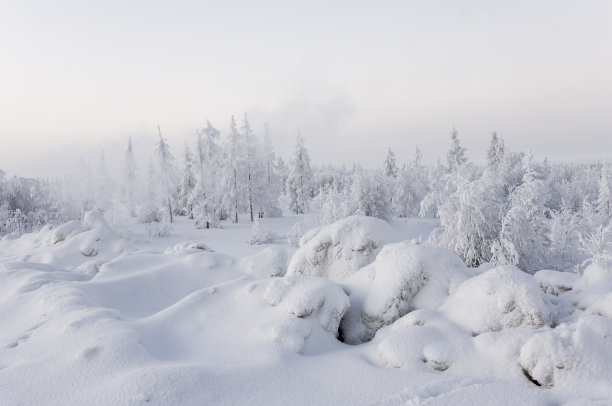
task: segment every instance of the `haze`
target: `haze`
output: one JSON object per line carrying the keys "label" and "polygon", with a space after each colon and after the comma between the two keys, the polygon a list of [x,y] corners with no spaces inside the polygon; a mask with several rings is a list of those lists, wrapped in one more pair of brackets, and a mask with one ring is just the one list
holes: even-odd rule
{"label": "haze", "polygon": [[74,167],[81,155],[96,161],[102,148],[111,156],[120,156],[129,135],[135,137],[135,149],[144,157],[151,153],[158,122],[177,154],[185,139],[193,141],[196,132],[208,119],[226,134],[230,116],[247,114],[259,134],[267,121],[278,151],[287,156],[298,129],[303,133],[315,163],[380,165],[389,146],[401,160],[410,159],[417,144],[430,162],[445,154],[450,129],[455,125],[471,159],[482,160],[492,130],[498,130],[512,149],[531,149],[534,154],[565,162],[609,158],[612,147],[612,24],[612,3],[608,1],[524,1],[502,2],[468,1],[309,2],[83,1],[3,1],[0,24],[0,167],[9,173],[30,176],[58,176]]}

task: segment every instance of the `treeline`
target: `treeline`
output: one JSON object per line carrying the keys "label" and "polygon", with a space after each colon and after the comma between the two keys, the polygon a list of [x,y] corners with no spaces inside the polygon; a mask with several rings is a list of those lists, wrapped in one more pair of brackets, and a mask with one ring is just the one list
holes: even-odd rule
{"label": "treeline", "polygon": [[144,170],[135,162],[132,142],[128,140],[121,175],[115,180],[109,175],[103,154],[95,170],[83,162],[78,172],[58,184],[22,178],[2,179],[1,208],[2,232],[27,231],[45,223],[79,217],[84,210],[97,210],[104,213],[111,223],[122,223],[130,217],[144,223],[171,224],[176,216],[188,216],[200,228],[220,227],[223,222],[238,222],[241,215],[252,222],[263,217],[276,217],[286,213],[303,214],[314,208],[321,211],[319,223],[326,224],[350,215],[358,214],[386,219],[394,217],[439,217],[441,225],[433,237],[435,241],[454,251],[470,266],[478,266],[484,263],[513,264],[528,272],[548,268],[568,271],[580,269],[588,259],[609,259],[612,246],[611,206],[607,167],[603,163],[582,164],[552,164],[545,160],[539,163],[528,153],[510,151],[502,138],[493,132],[484,165],[468,162],[457,131],[453,129],[445,162],[427,166],[418,147],[411,162],[399,164],[390,148],[380,169],[369,169],[356,165],[349,169],[330,166],[311,167],[309,153],[300,134],[288,162],[276,153],[267,133],[262,137],[255,134],[245,114],[239,126],[233,116],[225,136],[209,122],[186,144],[177,159],[160,131],[149,164]]}

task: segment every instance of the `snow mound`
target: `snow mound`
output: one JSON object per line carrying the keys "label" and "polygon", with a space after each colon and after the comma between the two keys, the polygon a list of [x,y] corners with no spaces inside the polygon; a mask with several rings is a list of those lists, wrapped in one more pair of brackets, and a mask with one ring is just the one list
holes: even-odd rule
{"label": "snow mound", "polygon": [[572,293],[571,299],[578,309],[592,315],[600,315],[612,319],[612,264],[594,262],[585,269],[582,277],[574,283]]}
{"label": "snow mound", "polygon": [[450,368],[458,359],[471,357],[474,351],[472,337],[462,329],[450,322],[435,311],[422,309],[410,313],[398,320],[390,326],[381,329],[377,338],[379,342],[377,349],[380,360],[384,366],[396,368],[420,368],[424,366],[439,371],[444,371]]}
{"label": "snow mound", "polygon": [[537,328],[544,326],[548,319],[549,312],[543,298],[543,293],[538,284],[532,277],[512,265],[497,267],[465,281],[457,289],[442,305],[439,310],[443,313],[452,321],[470,330],[474,334],[520,327]]}
{"label": "snow mound", "polygon": [[580,275],[573,273],[550,270],[540,270],[533,275],[533,278],[537,281],[544,292],[557,296],[566,292],[572,289],[572,287],[580,277]]}
{"label": "snow mound", "polygon": [[242,259],[240,262],[240,266],[248,271],[247,273],[257,279],[282,276],[286,273],[288,257],[286,250],[282,247],[278,246],[270,246],[256,254]]}
{"label": "snow mound", "polygon": [[95,274],[100,264],[113,259],[125,252],[134,250],[132,245],[118,237],[106,222],[101,214],[93,212],[86,212],[82,222],[72,221],[56,227],[48,225],[37,232],[26,234],[17,239],[7,240],[3,239],[0,245],[0,251],[4,252],[12,260],[33,262],[53,265],[72,270],[79,270],[83,273]]}
{"label": "snow mound", "polygon": [[461,283],[468,278],[468,270],[459,257],[442,247],[422,245],[410,242],[401,242],[384,246],[373,263],[362,269],[345,283],[351,298],[351,308],[342,325],[343,338],[346,342],[354,344],[371,340],[378,329],[392,323],[412,310],[421,308],[430,309],[437,309],[447,297],[449,292],[453,293]]}
{"label": "snow mound", "polygon": [[325,277],[334,281],[342,281],[364,266],[372,262],[384,244],[395,241],[398,239],[395,231],[383,220],[371,217],[359,216],[351,216],[324,227],[309,231],[300,241],[300,247],[291,260],[287,274]]}
{"label": "snow mound", "polygon": [[608,319],[598,316],[588,316],[580,318],[574,325],[560,325],[553,330],[549,330],[539,334],[535,334],[520,348],[519,363],[525,374],[534,384],[548,388],[573,386],[587,388],[591,395],[596,395],[597,391],[606,388],[612,380],[612,371],[609,366],[612,362],[612,341],[606,338],[612,334],[612,322]]}
{"label": "snow mound", "polygon": [[75,234],[77,234],[82,231],[82,227],[80,222],[76,220],[73,220],[59,226],[52,231],[51,237],[51,241],[54,245],[63,241]]}
{"label": "snow mound", "polygon": [[284,278],[274,279],[270,282],[264,294],[264,300],[270,305],[299,318],[308,318],[317,320],[324,329],[335,336],[337,336],[340,322],[349,305],[349,299],[340,286],[323,278],[314,278],[299,276],[290,276]]}
{"label": "snow mound", "polygon": [[210,249],[204,242],[200,241],[185,241],[187,242],[182,242],[175,245],[166,249],[165,252],[167,254],[173,253],[190,252],[206,251],[210,252],[214,252],[214,250]]}

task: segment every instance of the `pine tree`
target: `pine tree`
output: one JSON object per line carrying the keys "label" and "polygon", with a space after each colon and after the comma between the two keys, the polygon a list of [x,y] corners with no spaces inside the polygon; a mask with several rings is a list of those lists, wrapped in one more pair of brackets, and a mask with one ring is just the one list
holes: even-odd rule
{"label": "pine tree", "polygon": [[193,171],[193,157],[191,151],[186,142],[185,141],[185,146],[182,175],[179,182],[177,192],[178,204],[183,215],[187,215],[191,219],[193,219],[193,194],[196,184],[196,180]]}
{"label": "pine tree", "polygon": [[395,155],[391,149],[389,147],[388,151],[384,164],[384,172],[386,176],[392,178],[396,178],[398,174],[398,170]]}
{"label": "pine tree", "polygon": [[601,169],[601,173],[600,177],[598,198],[596,203],[596,207],[600,220],[600,224],[605,227],[609,225],[611,221],[612,211],[612,204],[609,185],[607,177],[607,167],[604,161]]}
{"label": "pine tree", "polygon": [[489,148],[487,152],[487,163],[491,166],[495,167],[499,167],[502,163],[504,158],[505,151],[505,147],[503,138],[499,137],[495,131],[492,134]]}
{"label": "pine tree", "polygon": [[459,139],[457,130],[453,127],[451,134],[451,146],[447,154],[448,172],[454,172],[463,164],[468,161],[465,155],[465,148],[461,147]]}
{"label": "pine tree", "polygon": [[289,207],[290,211],[296,214],[302,214],[308,211],[311,197],[312,187],[312,171],[310,165],[310,158],[307,150],[304,145],[304,141],[302,136],[299,132],[294,150],[294,152],[289,164],[289,170],[286,189],[289,199]]}
{"label": "pine tree", "polygon": [[124,173],[124,189],[129,211],[132,217],[136,216],[135,199],[137,192],[138,185],[137,182],[137,168],[134,156],[131,136],[128,140],[128,146],[125,154]]}
{"label": "pine tree", "polygon": [[173,210],[172,206],[173,194],[173,190],[175,183],[175,177],[174,158],[165,139],[162,135],[160,128],[158,124],[158,129],[159,141],[156,149],[157,167],[159,177],[163,196],[165,201],[164,204],[167,208],[168,218],[171,224],[173,221]]}

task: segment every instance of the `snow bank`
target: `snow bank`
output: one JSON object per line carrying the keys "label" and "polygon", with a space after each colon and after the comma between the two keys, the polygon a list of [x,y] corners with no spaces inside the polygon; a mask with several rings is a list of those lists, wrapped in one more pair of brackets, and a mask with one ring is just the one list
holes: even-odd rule
{"label": "snow bank", "polygon": [[283,247],[277,246],[270,246],[256,254],[242,259],[239,264],[242,268],[246,269],[247,273],[255,278],[259,279],[282,276],[286,273],[288,257],[287,252]]}
{"label": "snow bank", "polygon": [[351,301],[351,308],[342,325],[343,339],[349,343],[369,342],[379,328],[392,323],[412,310],[420,308],[437,309],[451,292],[452,293],[468,276],[468,270],[458,256],[442,247],[422,245],[409,242],[401,242],[384,246],[373,263],[362,269],[345,283],[350,293]]}
{"label": "snow bank", "polygon": [[384,244],[397,240],[398,238],[395,232],[385,221],[376,218],[361,216],[351,216],[324,227],[309,231],[300,241],[300,249],[295,253],[290,262],[287,274],[324,277],[334,281],[342,281],[364,266],[372,262]]}
{"label": "snow bank", "polygon": [[537,282],[529,275],[512,266],[501,266],[485,272],[462,283],[457,289],[440,307],[440,311],[452,321],[464,327],[475,334],[519,327],[538,328],[544,326],[548,319],[549,311],[544,301],[542,292]]}

